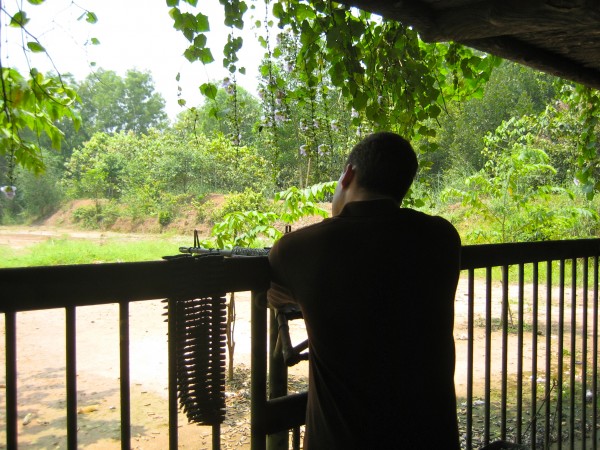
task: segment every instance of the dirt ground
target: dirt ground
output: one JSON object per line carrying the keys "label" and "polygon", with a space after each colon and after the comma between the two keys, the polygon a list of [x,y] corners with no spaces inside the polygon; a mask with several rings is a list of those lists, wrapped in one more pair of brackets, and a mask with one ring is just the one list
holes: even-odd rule
{"label": "dirt ground", "polygon": [[[57,449],[66,447],[64,310],[48,310],[20,313],[17,317],[18,349],[18,375],[19,449]],[[119,358],[119,322],[117,304],[77,308],[77,358],[78,420],[80,449],[120,449]],[[132,448],[151,450],[168,448],[167,376],[167,324],[163,321],[164,305],[159,300],[131,303],[130,314]],[[236,293],[235,357],[235,379],[227,385],[228,413],[221,435],[223,449],[250,449],[249,402],[250,332],[250,293]],[[67,233],[83,239],[104,239],[108,233],[92,232],[79,232],[41,227],[24,229],[0,228],[0,244],[20,248],[51,237]],[[461,279],[457,294],[455,335],[457,356],[456,385],[458,397],[464,399],[466,386],[466,281]],[[179,419],[179,448],[211,449],[211,429],[188,424],[182,413]],[[293,390],[304,390],[306,383],[307,363],[303,362],[289,370]],[[5,396],[0,394],[0,449],[5,447]],[[292,321],[291,326],[293,343],[305,339],[302,321]],[[484,334],[478,329],[475,338],[475,356],[484,354]],[[474,380],[483,380],[483,366],[475,369]],[[0,366],[5,364],[4,346],[0,346]],[[475,384],[475,395],[483,395],[483,386]],[[499,361],[493,361],[492,374],[499,370]],[[4,320],[0,324],[0,339],[4,336]],[[3,372],[0,376],[0,387],[4,387],[5,380]],[[500,333],[495,333],[494,339],[500,339]],[[516,345],[509,336],[509,345]],[[135,239],[128,234],[124,239]]]}

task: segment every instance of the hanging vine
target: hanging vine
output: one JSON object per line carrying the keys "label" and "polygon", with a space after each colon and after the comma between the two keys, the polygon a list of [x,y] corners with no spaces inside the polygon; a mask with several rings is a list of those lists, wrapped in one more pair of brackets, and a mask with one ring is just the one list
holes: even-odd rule
{"label": "hanging vine", "polygon": [[224,55],[223,65],[228,70],[231,75],[231,79],[226,77],[223,84],[229,96],[232,106],[229,118],[233,130],[231,136],[233,144],[237,147],[241,146],[242,136],[240,128],[240,122],[238,100],[238,88],[236,74],[239,70],[241,74],[246,72],[243,67],[238,68],[237,63],[239,60],[236,53],[241,49],[243,42],[242,37],[235,37],[234,32],[232,28],[224,49]]}
{"label": "hanging vine", "polygon": [[272,23],[269,18],[269,0],[265,0],[264,18],[262,20],[262,26],[264,29],[264,36],[259,36],[259,42],[265,50],[265,58],[261,66],[261,75],[267,79],[266,85],[262,89],[263,102],[265,115],[264,120],[264,125],[269,134],[269,142],[271,149],[271,156],[273,163],[272,179],[276,186],[278,183],[279,175],[278,169],[281,156],[279,141],[279,124],[284,120],[286,116],[282,114],[279,107],[284,104],[283,95],[279,93],[277,80],[274,72],[273,59],[273,51],[271,43],[271,31]]}

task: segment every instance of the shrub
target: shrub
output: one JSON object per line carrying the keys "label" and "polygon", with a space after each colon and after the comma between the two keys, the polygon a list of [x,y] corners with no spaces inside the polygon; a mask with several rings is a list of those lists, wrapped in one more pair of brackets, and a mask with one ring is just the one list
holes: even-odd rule
{"label": "shrub", "polygon": [[159,211],[158,216],[158,221],[160,225],[164,227],[168,225],[172,222],[173,218],[172,212],[168,211]]}
{"label": "shrub", "polygon": [[107,202],[97,202],[94,204],[77,208],[73,211],[72,215],[74,222],[79,223],[85,228],[92,229],[100,229],[109,227],[115,222],[119,215],[116,207],[113,203]]}
{"label": "shrub", "polygon": [[208,201],[203,206],[204,211],[209,221],[214,224],[223,220],[225,216],[231,213],[252,211],[263,212],[268,209],[268,202],[262,193],[256,192],[249,188],[247,188],[242,192],[228,195],[225,202],[220,208],[211,210],[209,208],[211,205],[214,209],[214,203]]}

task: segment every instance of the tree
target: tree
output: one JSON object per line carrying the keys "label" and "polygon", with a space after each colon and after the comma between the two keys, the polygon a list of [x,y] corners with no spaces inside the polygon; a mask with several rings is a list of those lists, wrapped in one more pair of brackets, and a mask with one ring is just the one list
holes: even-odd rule
{"label": "tree", "polygon": [[447,109],[448,114],[439,116],[440,124],[438,139],[439,146],[444,150],[442,158],[437,169],[447,168],[452,165],[471,168],[476,171],[482,168],[486,161],[482,153],[486,134],[494,131],[502,122],[511,118],[541,113],[556,96],[555,78],[505,60],[494,72],[486,85],[481,98],[474,98],[462,103],[452,104]]}
{"label": "tree", "polygon": [[470,207],[469,214],[478,214],[484,218],[490,229],[474,228],[469,231],[469,236],[480,242],[507,242],[560,239],[586,219],[590,219],[595,228],[599,216],[590,208],[571,205],[565,208],[550,208],[543,202],[549,200],[552,193],[554,202],[561,195],[569,196],[572,202],[575,198],[570,191],[558,186],[555,179],[556,169],[552,166],[550,158],[543,148],[547,137],[539,133],[540,123],[535,116],[524,116],[505,121],[492,133],[488,133],[484,139],[487,161],[482,169],[465,179],[466,190],[451,188],[445,191],[443,196],[447,198],[457,197],[461,199],[463,204]]}
{"label": "tree", "polygon": [[258,99],[240,86],[235,87],[236,91],[234,97],[233,88],[230,80],[224,80],[221,88],[217,90],[214,99],[208,99],[201,105],[190,108],[179,115],[175,128],[181,130],[185,129],[190,134],[201,133],[208,137],[215,137],[220,134],[234,140],[237,133],[241,134],[238,138],[240,144],[251,144],[256,140],[254,131],[260,119],[260,105]]}
{"label": "tree", "polygon": [[133,69],[127,71],[124,81],[123,111],[126,125],[122,129],[125,131],[132,131],[139,134],[146,134],[152,128],[161,129],[166,126],[168,120],[165,110],[165,101],[160,93],[155,92],[154,83],[150,73],[146,72],[141,72]]}
{"label": "tree", "polygon": [[[259,137],[265,157],[273,161],[273,178],[279,188],[294,184],[302,187],[336,178],[348,150],[354,143],[360,133],[360,128],[352,124],[353,116],[344,99],[341,90],[332,84],[328,73],[329,65],[323,60],[321,66],[314,74],[307,73],[303,66],[296,64],[297,54],[300,46],[299,38],[292,33],[282,33],[277,36],[277,45],[262,62],[259,89],[259,95],[262,101],[262,116]],[[270,49],[270,45],[265,41],[265,45]]]}
{"label": "tree", "polygon": [[78,92],[81,98],[81,112],[83,133],[86,141],[96,132],[117,133],[121,131],[132,131],[136,133],[147,133],[150,128],[165,128],[167,117],[164,110],[165,104],[164,100],[160,94],[155,92],[151,75],[146,72],[140,72],[134,69],[128,70],[124,79],[111,70],[98,69],[97,71],[87,76],[85,80],[78,86]]}

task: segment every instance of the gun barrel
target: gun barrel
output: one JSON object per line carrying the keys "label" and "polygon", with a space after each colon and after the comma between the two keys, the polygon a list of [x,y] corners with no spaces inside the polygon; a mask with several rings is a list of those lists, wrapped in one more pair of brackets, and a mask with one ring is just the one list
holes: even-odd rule
{"label": "gun barrel", "polygon": [[201,254],[216,254],[231,257],[238,257],[261,256],[267,256],[270,248],[262,248],[264,249],[255,248],[235,247],[231,250],[221,249],[214,249],[199,247],[180,247],[179,249],[180,253]]}

